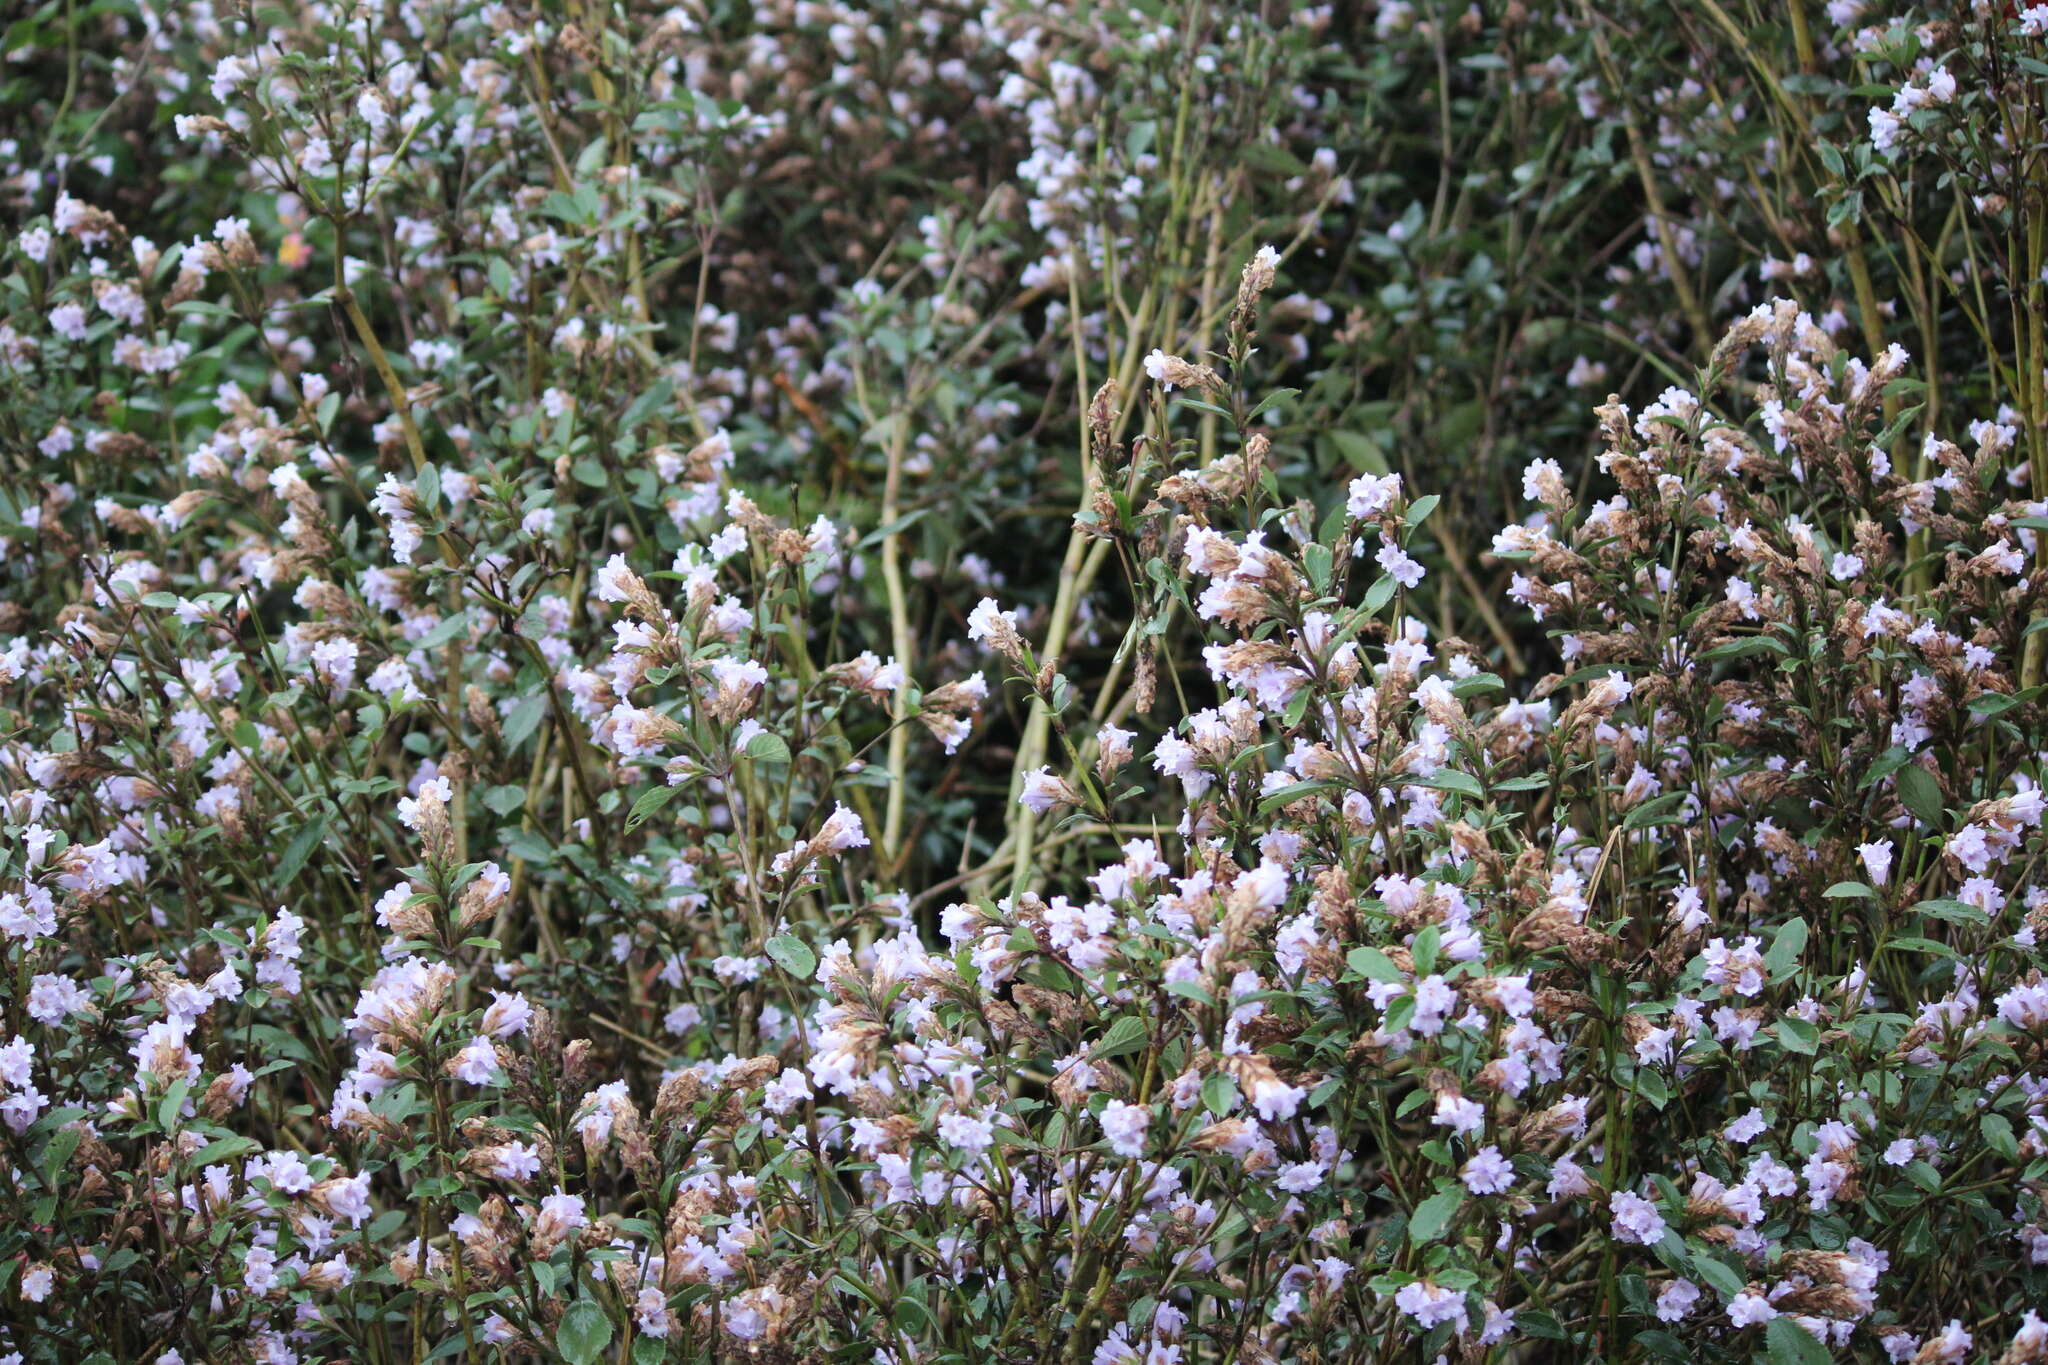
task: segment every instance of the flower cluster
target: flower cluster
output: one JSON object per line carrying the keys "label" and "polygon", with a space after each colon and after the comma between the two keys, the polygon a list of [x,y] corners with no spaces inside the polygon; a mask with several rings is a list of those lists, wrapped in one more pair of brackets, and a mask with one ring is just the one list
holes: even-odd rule
{"label": "flower cluster", "polygon": [[[2043,402],[2039,9],[1887,21],[1848,0],[1790,21],[1797,79],[1772,81],[1763,39],[1713,87],[1637,90],[1601,28],[1565,15],[1014,5],[509,8],[408,0],[274,13],[47,6],[9,28],[13,102],[49,115],[47,136],[0,138],[9,222],[0,295],[0,1191],[0,1360],[1042,1360],[1109,1365],[1312,1359],[2048,1362],[2048,916],[2041,753],[2048,728],[2048,402]],[[1532,312],[1565,292],[1473,242],[1497,207],[1506,238],[1584,209],[1612,243],[1595,356]],[[1551,110],[1555,163],[1488,168],[1496,125],[1356,129],[1414,68],[1437,73],[1429,121],[1498,103],[1502,135]],[[1761,152],[1782,185],[1825,170],[1827,232],[1764,203],[1741,133],[1748,98],[1807,140]],[[1764,211],[1787,251],[1703,294],[1712,226]],[[1580,198],[1625,165],[1644,201],[1616,217]],[[1861,214],[1883,211],[1908,253],[1874,271]],[[1929,235],[1916,173],[1939,162],[1952,188]]]}

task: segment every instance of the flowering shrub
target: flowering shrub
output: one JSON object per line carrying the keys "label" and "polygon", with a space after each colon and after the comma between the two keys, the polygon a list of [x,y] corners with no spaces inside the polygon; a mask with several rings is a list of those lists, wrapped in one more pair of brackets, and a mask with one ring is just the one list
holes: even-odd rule
{"label": "flowering shrub", "polygon": [[[1604,28],[1514,13],[1446,22],[1389,0],[1371,17],[1372,69],[1347,64],[1356,16],[1017,8],[306,6],[300,13],[45,7],[7,30],[23,74],[3,98],[48,115],[46,136],[6,144],[14,216],[0,288],[0,759],[7,831],[0,895],[0,1350],[21,1361],[1306,1360],[2048,1361],[2048,984],[2042,976],[2047,501],[2039,316],[2042,12],[1974,11],[1856,41],[1887,92],[1852,155],[1813,153],[1837,205],[1942,166],[1978,224],[1889,267],[1926,284],[1897,328],[1869,300],[1703,297],[1660,190],[1743,150],[1715,143],[1602,173],[1649,212],[1628,284],[1677,307],[1630,339],[1673,385],[1577,413],[1631,350],[1586,354],[1532,326],[1543,282],[1496,280],[1468,231],[1498,192],[1511,240],[1590,195],[1616,131],[1560,123],[1544,208],[1450,166],[1492,144],[1450,105],[1590,115],[1634,100]],[[1404,52],[1431,58],[1444,126],[1403,125],[1381,170],[1354,176],[1332,148],[1406,71]],[[1831,138],[1855,89],[1806,71],[1778,113]],[[1835,262],[1762,274],[1876,289],[1861,236]],[[1417,137],[1435,206],[1386,209]],[[1392,278],[1353,303],[1355,219],[1385,210],[1361,250]],[[1440,466],[1394,454],[1401,436],[1473,449]],[[1700,233],[1779,208],[1730,193]],[[1606,81],[1559,97],[1587,43]],[[1995,269],[1949,259],[1996,229]],[[1445,411],[1447,375],[1481,395]]]}

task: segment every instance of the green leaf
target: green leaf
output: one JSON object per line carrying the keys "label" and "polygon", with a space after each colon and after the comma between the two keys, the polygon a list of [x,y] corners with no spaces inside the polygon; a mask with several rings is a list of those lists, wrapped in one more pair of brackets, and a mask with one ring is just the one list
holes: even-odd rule
{"label": "green leaf", "polygon": [[1484,790],[1479,781],[1469,773],[1447,768],[1440,770],[1427,779],[1419,781],[1415,785],[1459,793],[1474,799],[1483,799]]}
{"label": "green leaf", "polygon": [[1437,1241],[1464,1201],[1465,1192],[1460,1184],[1448,1181],[1434,1194],[1417,1206],[1408,1223],[1408,1238],[1412,1245]]}
{"label": "green leaf", "polygon": [[2009,1160],[2017,1159],[2019,1150],[2012,1125],[2002,1114],[1990,1113],[1980,1117],[1980,1131],[1987,1145],[1998,1155]]}
{"label": "green leaf", "polygon": [[649,788],[638,797],[630,810],[627,822],[628,830],[634,829],[680,794],[681,789],[663,784]]}
{"label": "green leaf", "polygon": [[54,1187],[57,1175],[69,1161],[82,1140],[84,1133],[80,1127],[65,1127],[53,1134],[46,1145],[38,1164],[46,1186]]}
{"label": "green leaf", "polygon": [[1896,776],[1896,784],[1901,801],[1909,811],[1925,825],[1938,829],[1944,826],[1944,812],[1939,784],[1933,776],[1916,764],[1907,764],[1899,769]]}
{"label": "green leaf", "polygon": [[1691,793],[1677,790],[1657,796],[1631,809],[1622,821],[1624,830],[1633,830],[1653,825],[1676,822],[1685,818],[1681,808]]}
{"label": "green leaf", "polygon": [[1809,927],[1803,918],[1791,920],[1779,927],[1764,958],[1772,982],[1781,981],[1796,972],[1800,956],[1809,939]]}
{"label": "green leaf", "polygon": [[1779,1020],[1776,1031],[1780,1043],[1787,1051],[1807,1055],[1814,1055],[1817,1051],[1819,1031],[1815,1025],[1797,1017],[1788,1015]]}
{"label": "green leaf", "polygon": [[1969,703],[1968,710],[1975,715],[1987,717],[1999,716],[2034,699],[2041,689],[2030,688],[2023,692],[2015,694],[1989,693],[1976,697]]}
{"label": "green leaf", "polygon": [[1419,978],[1434,972],[1442,933],[1437,925],[1431,923],[1416,934],[1410,946],[1411,955],[1415,966],[1415,973]]}
{"label": "green leaf", "polygon": [[1134,1016],[1122,1016],[1115,1020],[1103,1038],[1092,1050],[1091,1055],[1097,1059],[1108,1059],[1145,1049],[1149,1040],[1149,1028],[1143,1020]]}
{"label": "green leaf", "polygon": [[197,1169],[224,1161],[234,1156],[257,1149],[259,1145],[255,1140],[244,1136],[232,1136],[218,1139],[201,1148],[188,1159],[192,1167]]}
{"label": "green leaf", "polygon": [[629,434],[636,430],[655,410],[668,402],[674,392],[674,381],[664,376],[656,381],[647,391],[634,400],[621,417],[619,428],[621,434]]}
{"label": "green leaf", "polygon": [[1402,983],[1405,977],[1384,953],[1370,946],[1358,946],[1350,950],[1346,959],[1349,966],[1361,976],[1373,980],[1391,983]]}
{"label": "green leaf", "polygon": [[437,465],[429,462],[419,471],[414,484],[415,494],[420,508],[430,516],[436,511],[441,496],[441,481]]}
{"label": "green leaf", "polygon": [[1767,652],[1784,656],[1789,653],[1785,644],[1774,636],[1766,635],[1754,635],[1726,642],[1704,651],[1698,656],[1699,662],[1710,662],[1734,658],[1739,658]]}
{"label": "green leaf", "polygon": [[1633,1074],[1634,1090],[1660,1111],[1668,1104],[1672,1096],[1671,1084],[1656,1070],[1646,1067],[1637,1067]]}
{"label": "green leaf", "polygon": [[1918,902],[1912,907],[1912,911],[1948,922],[1975,926],[1988,923],[1988,916],[1980,909],[1967,903],[1952,899],[1938,898]]}
{"label": "green leaf", "polygon": [[1789,1316],[1781,1316],[1768,1321],[1765,1336],[1771,1365],[1829,1365],[1833,1358],[1828,1350],[1811,1334],[1801,1327]]}
{"label": "green leaf", "polygon": [[469,622],[466,610],[458,610],[445,618],[416,643],[414,648],[427,651],[439,648],[452,642],[467,632]]}
{"label": "green leaf", "polygon": [[544,692],[528,696],[515,705],[503,722],[503,737],[506,750],[516,750],[536,730],[547,711],[548,701]]}
{"label": "green leaf", "polygon": [[816,954],[808,944],[793,936],[781,935],[770,939],[765,946],[767,954],[775,963],[792,976],[802,980],[809,979],[816,970],[817,962]]}
{"label": "green leaf", "polygon": [[506,816],[523,806],[526,798],[524,788],[511,784],[491,786],[484,793],[482,799],[486,807],[499,816]]}
{"label": "green leaf", "polygon": [[1428,518],[1441,501],[1439,495],[1431,494],[1416,499],[1410,504],[1405,514],[1406,525],[1411,529],[1418,527]]}
{"label": "green leaf", "polygon": [[1722,1261],[1710,1254],[1701,1251],[1694,1258],[1694,1268],[1698,1275],[1721,1294],[1731,1299],[1742,1292],[1746,1286],[1744,1278]]}
{"label": "green leaf", "polygon": [[1311,585],[1319,592],[1328,591],[1333,567],[1332,551],[1326,546],[1316,542],[1303,547],[1302,554],[1303,564],[1308,573]]}
{"label": "green leaf", "polygon": [[1823,894],[1824,898],[1876,898],[1878,893],[1871,887],[1864,883],[1856,881],[1844,881],[1833,884]]}
{"label": "green leaf", "polygon": [[1959,954],[1952,948],[1938,941],[1916,936],[1901,936],[1888,939],[1880,946],[1884,950],[1924,953],[1959,960]]}
{"label": "green leaf", "polygon": [[1338,788],[1342,784],[1327,780],[1314,780],[1289,784],[1273,791],[1261,799],[1258,807],[1260,814],[1266,814],[1320,791]]}
{"label": "green leaf", "polygon": [[305,865],[313,850],[319,843],[325,831],[326,819],[323,813],[308,822],[285,848],[279,859],[275,872],[275,885],[281,890],[286,890]]}
{"label": "green leaf", "polygon": [[1871,762],[1859,783],[1859,788],[1867,788],[1881,781],[1895,772],[1910,761],[1910,753],[1902,746],[1894,746]]}
{"label": "green leaf", "polygon": [[752,736],[745,748],[746,756],[752,760],[786,762],[790,760],[791,753],[786,742],[777,735],[765,732]]}
{"label": "green leaf", "polygon": [[1322,439],[1335,448],[1341,458],[1354,470],[1364,474],[1383,475],[1389,472],[1389,466],[1383,447],[1371,437],[1362,433],[1339,429],[1331,429],[1323,433]]}
{"label": "green leaf", "polygon": [[173,1083],[157,1107],[157,1119],[160,1127],[167,1132],[174,1131],[177,1127],[188,1092],[187,1080],[179,1079]]}
{"label": "green leaf", "polygon": [[556,1334],[556,1348],[570,1365],[591,1365],[611,1342],[614,1330],[609,1319],[598,1305],[588,1299],[579,1299],[565,1311]]}

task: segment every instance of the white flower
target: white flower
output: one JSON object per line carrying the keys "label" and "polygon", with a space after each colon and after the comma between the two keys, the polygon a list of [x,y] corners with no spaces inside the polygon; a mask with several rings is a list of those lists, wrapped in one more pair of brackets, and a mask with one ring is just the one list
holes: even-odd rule
{"label": "white flower", "polygon": [[452,1065],[453,1073],[456,1078],[472,1085],[484,1085],[492,1083],[497,1073],[497,1059],[494,1046],[488,1036],[478,1035],[459,1052]]}
{"label": "white flower", "polygon": [[1105,1136],[1116,1154],[1125,1157],[1138,1157],[1144,1154],[1146,1143],[1146,1134],[1151,1118],[1150,1111],[1146,1107],[1111,1099],[1100,1114],[1100,1122]]}
{"label": "white flower", "polygon": [[938,1123],[938,1136],[948,1146],[970,1154],[979,1154],[993,1145],[993,1124],[989,1119],[975,1115],[952,1113],[941,1117]]}
{"label": "white flower", "polygon": [[1426,574],[1423,566],[1390,541],[1382,544],[1376,555],[1376,561],[1386,573],[1395,579],[1402,587],[1411,589],[1419,585]]}
{"label": "white flower", "polygon": [[1620,1241],[1644,1245],[1655,1245],[1668,1235],[1669,1229],[1654,1204],[1628,1191],[1615,1191],[1610,1198],[1613,1235]]}
{"label": "white flower", "polygon": [[640,581],[627,565],[622,555],[614,553],[599,572],[597,582],[597,595],[601,601],[623,603],[628,601],[632,590],[640,586]]}
{"label": "white flower", "polygon": [[1043,814],[1057,805],[1072,804],[1077,795],[1069,784],[1044,766],[1026,775],[1018,802],[1035,813]]}
{"label": "white flower", "polygon": [[1361,520],[1373,518],[1388,508],[1401,495],[1401,475],[1392,473],[1381,476],[1364,475],[1353,480],[1348,487],[1346,510],[1350,517]]}

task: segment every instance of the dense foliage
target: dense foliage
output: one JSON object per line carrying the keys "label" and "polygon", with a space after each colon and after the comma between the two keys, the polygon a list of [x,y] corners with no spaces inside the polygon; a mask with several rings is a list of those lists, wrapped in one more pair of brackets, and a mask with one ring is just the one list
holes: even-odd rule
{"label": "dense foliage", "polygon": [[2048,884],[2041,763],[2048,733],[2048,5],[1371,5],[491,2],[232,4],[44,0],[0,30],[0,1161],[0,1361],[1090,1361],[2048,1361]]}

